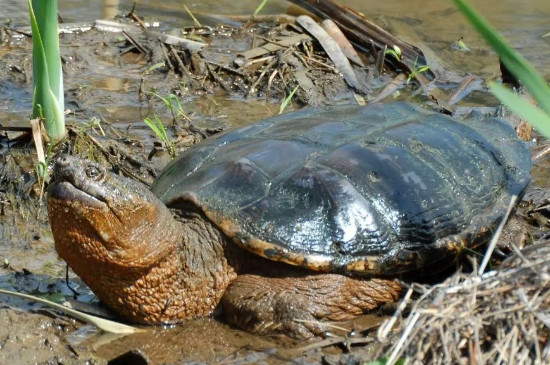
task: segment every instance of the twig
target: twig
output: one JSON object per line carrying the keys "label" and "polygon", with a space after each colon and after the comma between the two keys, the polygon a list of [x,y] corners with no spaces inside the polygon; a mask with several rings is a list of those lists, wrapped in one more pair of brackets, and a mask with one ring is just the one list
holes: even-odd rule
{"label": "twig", "polygon": [[129,42],[137,48],[139,52],[145,55],[146,55],[149,53],[147,49],[135,40],[127,31],[123,30],[122,32],[126,37]]}
{"label": "twig", "polygon": [[549,154],[550,152],[550,146],[547,146],[541,151],[536,154],[532,159],[534,161],[536,161]]}
{"label": "twig", "polygon": [[517,199],[517,195],[513,195],[510,200],[506,213],[502,219],[495,232],[489,244],[487,249],[483,260],[479,268],[478,275],[482,275],[490,259],[498,241],[505,224],[515,205]]}
{"label": "twig", "polygon": [[274,79],[277,74],[277,70],[274,70],[271,74],[269,78],[268,77],[268,81],[266,93],[266,100],[269,100],[270,94],[270,92],[272,85]]}
{"label": "twig", "polygon": [[404,344],[407,340],[411,331],[420,317],[420,314],[417,312],[412,315],[407,326],[400,337],[397,344],[388,358],[386,364],[391,365],[395,364],[399,355]]}
{"label": "twig", "polygon": [[317,342],[301,347],[294,349],[295,352],[301,353],[316,349],[325,347],[337,344],[345,344],[349,345],[362,344],[373,342],[373,339],[367,338],[366,337],[350,338],[342,336],[328,338],[327,339]]}
{"label": "twig", "polygon": [[378,332],[377,337],[380,341],[384,341],[387,337],[388,333],[392,330],[397,320],[401,315],[403,311],[406,307],[413,293],[413,288],[409,286],[409,288],[393,314],[391,318],[381,325]]}
{"label": "twig", "polygon": [[346,332],[350,332],[350,329],[338,326],[330,323],[331,322],[326,322],[316,321],[306,320],[295,318],[294,317],[293,321],[301,323],[307,323],[314,324],[340,330]]}
{"label": "twig", "polygon": [[206,63],[207,69],[213,78],[229,93],[232,93],[231,87],[213,70],[211,65],[208,63]]}
{"label": "twig", "polygon": [[273,66],[277,63],[278,60],[276,58],[273,60],[266,66],[264,68],[257,79],[256,80],[250,87],[245,97],[249,97],[252,93],[254,93],[257,86],[264,77],[268,70],[271,70]]}
{"label": "twig", "polygon": [[35,301],[60,311],[75,318],[84,322],[92,324],[105,331],[120,334],[129,334],[143,331],[137,328],[94,316],[83,313],[45,299],[21,293],[0,289],[0,294],[2,294],[19,297],[28,300]]}

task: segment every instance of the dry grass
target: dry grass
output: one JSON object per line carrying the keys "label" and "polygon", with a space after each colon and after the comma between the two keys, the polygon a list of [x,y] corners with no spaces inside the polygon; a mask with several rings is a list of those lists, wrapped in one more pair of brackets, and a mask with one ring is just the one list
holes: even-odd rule
{"label": "dry grass", "polygon": [[[377,357],[389,356],[388,363],[405,358],[411,364],[539,364],[548,363],[550,354],[550,242],[543,242],[521,252],[519,250],[496,271],[491,271],[479,276],[475,272],[467,275],[458,273],[441,284],[433,286],[413,285],[408,291],[420,294],[418,299],[407,304],[410,312],[399,327],[391,319],[379,328],[378,337],[382,344]],[[400,329],[393,330],[394,325]]]}

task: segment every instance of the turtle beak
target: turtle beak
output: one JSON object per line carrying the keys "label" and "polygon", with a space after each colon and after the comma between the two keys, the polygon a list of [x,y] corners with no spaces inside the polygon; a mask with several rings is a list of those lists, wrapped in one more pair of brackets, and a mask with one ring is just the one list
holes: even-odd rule
{"label": "turtle beak", "polygon": [[[61,155],[56,160],[53,173],[54,182],[48,190],[49,194],[53,194],[62,197],[64,192],[72,191],[66,198],[71,198],[71,194],[75,194],[79,192],[78,196],[86,195],[98,201],[105,202],[106,193],[104,185],[105,170],[100,166],[92,162],[74,156],[66,155]],[[71,185],[74,189],[68,189],[67,184]]]}

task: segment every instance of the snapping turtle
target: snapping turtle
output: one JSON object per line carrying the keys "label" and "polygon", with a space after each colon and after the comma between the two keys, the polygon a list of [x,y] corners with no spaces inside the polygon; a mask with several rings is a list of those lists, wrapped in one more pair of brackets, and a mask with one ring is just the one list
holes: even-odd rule
{"label": "snapping turtle", "polygon": [[141,323],[169,323],[206,315],[221,307],[227,321],[239,327],[261,333],[280,330],[303,338],[323,331],[321,320],[345,320],[397,298],[401,288],[391,277],[450,259],[466,247],[484,242],[504,214],[512,195],[521,195],[529,182],[530,154],[511,128],[495,118],[462,122],[403,103],[307,110],[274,117],[215,136],[183,153],[165,169],[149,190],[135,181],[114,174],[95,163],[65,155],[56,160],[55,181],[48,190],[48,213],[58,253],[105,304],[129,320]]}

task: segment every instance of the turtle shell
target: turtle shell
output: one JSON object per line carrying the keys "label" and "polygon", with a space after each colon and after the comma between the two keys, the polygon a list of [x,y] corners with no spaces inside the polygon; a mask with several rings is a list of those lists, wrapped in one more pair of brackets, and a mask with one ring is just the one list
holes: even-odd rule
{"label": "turtle shell", "polygon": [[517,138],[513,129],[500,119],[485,118],[458,121],[438,113],[426,111],[407,103],[373,104],[362,108],[351,106],[304,110],[267,119],[213,137],[188,150],[169,165],[152,186],[152,191],[168,206],[180,212],[193,204],[239,246],[267,258],[322,271],[351,272],[370,274],[389,274],[414,270],[457,253],[464,248],[486,241],[506,211],[512,196],[521,196],[530,180],[530,154],[525,144]]}

